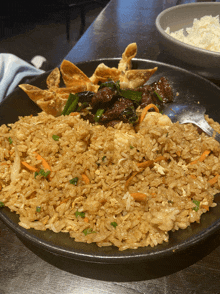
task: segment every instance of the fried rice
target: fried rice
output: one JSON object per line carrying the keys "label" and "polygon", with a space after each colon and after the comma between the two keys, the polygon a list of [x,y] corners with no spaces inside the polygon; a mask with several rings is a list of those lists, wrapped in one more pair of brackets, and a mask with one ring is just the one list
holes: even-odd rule
{"label": "fried rice", "polygon": [[[214,195],[219,191],[220,179],[218,175],[220,171],[220,145],[215,139],[203,133],[199,133],[196,127],[190,124],[181,125],[178,123],[172,124],[169,118],[159,113],[150,112],[140,124],[135,127],[121,122],[113,127],[106,128],[100,125],[92,125],[86,121],[81,119],[79,115],[71,115],[55,117],[42,112],[35,116],[20,117],[16,123],[7,126],[3,124],[0,128],[0,203],[19,215],[19,225],[27,229],[33,228],[37,230],[51,230],[56,233],[61,232],[67,232],[77,242],[95,243],[99,246],[116,246],[121,250],[149,246],[155,246],[169,240],[169,231],[173,231],[187,228],[192,222],[200,222],[201,215],[216,205],[214,201]],[[220,125],[207,117],[208,121],[216,131],[220,132]]]}

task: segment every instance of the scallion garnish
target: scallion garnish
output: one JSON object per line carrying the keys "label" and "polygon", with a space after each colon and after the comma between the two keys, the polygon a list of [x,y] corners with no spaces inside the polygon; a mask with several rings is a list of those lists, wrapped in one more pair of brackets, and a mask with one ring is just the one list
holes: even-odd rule
{"label": "scallion garnish", "polygon": [[130,149],[133,149],[134,147],[130,145]]}
{"label": "scallion garnish", "polygon": [[85,213],[83,212],[79,212],[77,208],[77,212],[76,210],[75,215],[77,218],[79,216],[83,218],[85,217]]}
{"label": "scallion garnish", "polygon": [[40,212],[41,211],[41,207],[40,206],[36,206],[36,212]]}
{"label": "scallion garnish", "polygon": [[92,233],[96,233],[95,230],[94,232],[92,228],[88,228],[88,229],[83,230],[83,232],[85,236]]}
{"label": "scallion garnish", "polygon": [[73,95],[75,96],[75,99],[74,100],[69,107],[66,112],[66,115],[69,115],[72,111],[73,113],[78,103],[79,99],[78,95],[77,94]]}
{"label": "scallion garnish", "polygon": [[199,210],[200,202],[201,201],[195,200],[192,201],[196,206],[191,209],[195,210],[197,212]]}
{"label": "scallion garnish", "polygon": [[104,161],[106,157],[107,156],[103,156],[102,159],[102,161]]}
{"label": "scallion garnish", "polygon": [[74,100],[75,99],[75,95],[70,93],[68,99],[62,112],[61,115],[66,115],[66,112]]}
{"label": "scallion garnish", "polygon": [[117,228],[115,227],[119,225],[115,222],[111,222],[111,225],[115,228]]}
{"label": "scallion garnish", "polygon": [[161,96],[155,91],[154,92],[155,94],[160,101],[163,102],[163,100]]}
{"label": "scallion garnish", "polygon": [[95,122],[98,122],[99,121],[101,117],[104,112],[104,109],[98,109],[96,113],[94,118]]}
{"label": "scallion garnish", "polygon": [[9,137],[8,140],[11,145],[13,142],[14,141],[10,138],[12,137]]}
{"label": "scallion garnish", "polygon": [[57,135],[53,135],[52,137],[55,141],[59,141],[59,138],[61,138]]}
{"label": "scallion garnish", "polygon": [[35,172],[34,178],[36,178],[36,176],[40,175],[44,177],[45,179],[50,173],[50,171],[45,172],[42,168],[39,172]]}
{"label": "scallion garnish", "polygon": [[0,207],[4,207],[5,206],[3,202],[0,201]]}
{"label": "scallion garnish", "polygon": [[79,99],[78,95],[76,93],[75,95],[70,93],[69,97],[68,98],[67,102],[61,114],[62,115],[67,115],[74,111],[78,103]]}
{"label": "scallion garnish", "polygon": [[69,181],[71,185],[72,184],[76,186],[78,181],[78,177],[76,177],[74,178]]}

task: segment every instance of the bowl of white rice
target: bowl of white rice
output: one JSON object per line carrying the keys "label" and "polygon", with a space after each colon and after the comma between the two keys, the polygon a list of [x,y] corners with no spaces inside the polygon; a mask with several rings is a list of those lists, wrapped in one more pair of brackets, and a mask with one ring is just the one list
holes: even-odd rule
{"label": "bowl of white rice", "polygon": [[190,65],[194,68],[196,67],[200,69],[200,72],[206,72],[205,76],[209,78],[220,79],[220,73],[219,67],[220,61],[220,24],[219,20],[220,12],[220,3],[200,2],[198,3],[194,3],[179,5],[169,8],[161,12],[156,19],[156,27],[159,33],[162,47],[172,56]]}

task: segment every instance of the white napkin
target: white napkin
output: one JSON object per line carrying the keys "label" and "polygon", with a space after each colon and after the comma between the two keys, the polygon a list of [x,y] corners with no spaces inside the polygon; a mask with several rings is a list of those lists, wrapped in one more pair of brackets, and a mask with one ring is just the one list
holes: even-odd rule
{"label": "white napkin", "polygon": [[5,54],[0,54],[0,102],[2,102],[17,86],[23,78],[28,77],[33,77],[43,73],[44,71],[36,68],[27,62],[23,60],[12,54],[7,54],[3,53]]}

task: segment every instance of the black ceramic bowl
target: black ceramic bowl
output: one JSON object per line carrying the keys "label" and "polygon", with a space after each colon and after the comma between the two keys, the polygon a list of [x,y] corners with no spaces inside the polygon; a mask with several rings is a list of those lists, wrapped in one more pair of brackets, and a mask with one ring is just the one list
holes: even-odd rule
{"label": "black ceramic bowl", "polygon": [[[134,250],[119,251],[115,246],[99,248],[96,244],[88,244],[75,242],[67,233],[55,233],[51,231],[37,231],[33,229],[26,230],[18,225],[18,216],[14,213],[10,212],[8,208],[0,208],[0,217],[3,222],[16,233],[18,237],[22,239],[27,243],[45,251],[67,258],[89,262],[112,264],[119,264],[154,261],[164,258],[171,259],[177,252],[184,253],[189,252],[193,247],[198,246],[211,237],[220,229],[220,205],[211,209],[206,214],[202,215],[201,222],[193,224],[185,230],[180,230],[170,234],[170,238],[168,243],[164,243],[153,248],[149,247],[141,248]],[[152,68],[157,66],[158,70],[149,81],[149,83],[157,80],[162,76],[167,77],[171,83],[174,91],[180,94],[175,97],[176,101],[183,101],[187,103],[198,101],[205,106],[210,117],[219,122],[220,104],[219,105],[220,93],[220,89],[210,82],[200,77],[185,70],[165,64],[147,60],[133,59],[133,68]],[[17,88],[12,94],[8,96],[0,106],[0,124],[14,123],[19,117],[32,114],[36,115],[40,110],[27,96],[21,89]],[[104,59],[86,62],[77,64],[79,68],[90,77],[99,63],[103,62],[110,67],[117,67],[120,58],[113,59]],[[41,88],[46,88],[45,80],[49,73],[47,72],[33,79],[30,83]],[[220,200],[217,195],[215,201],[220,204]]]}

